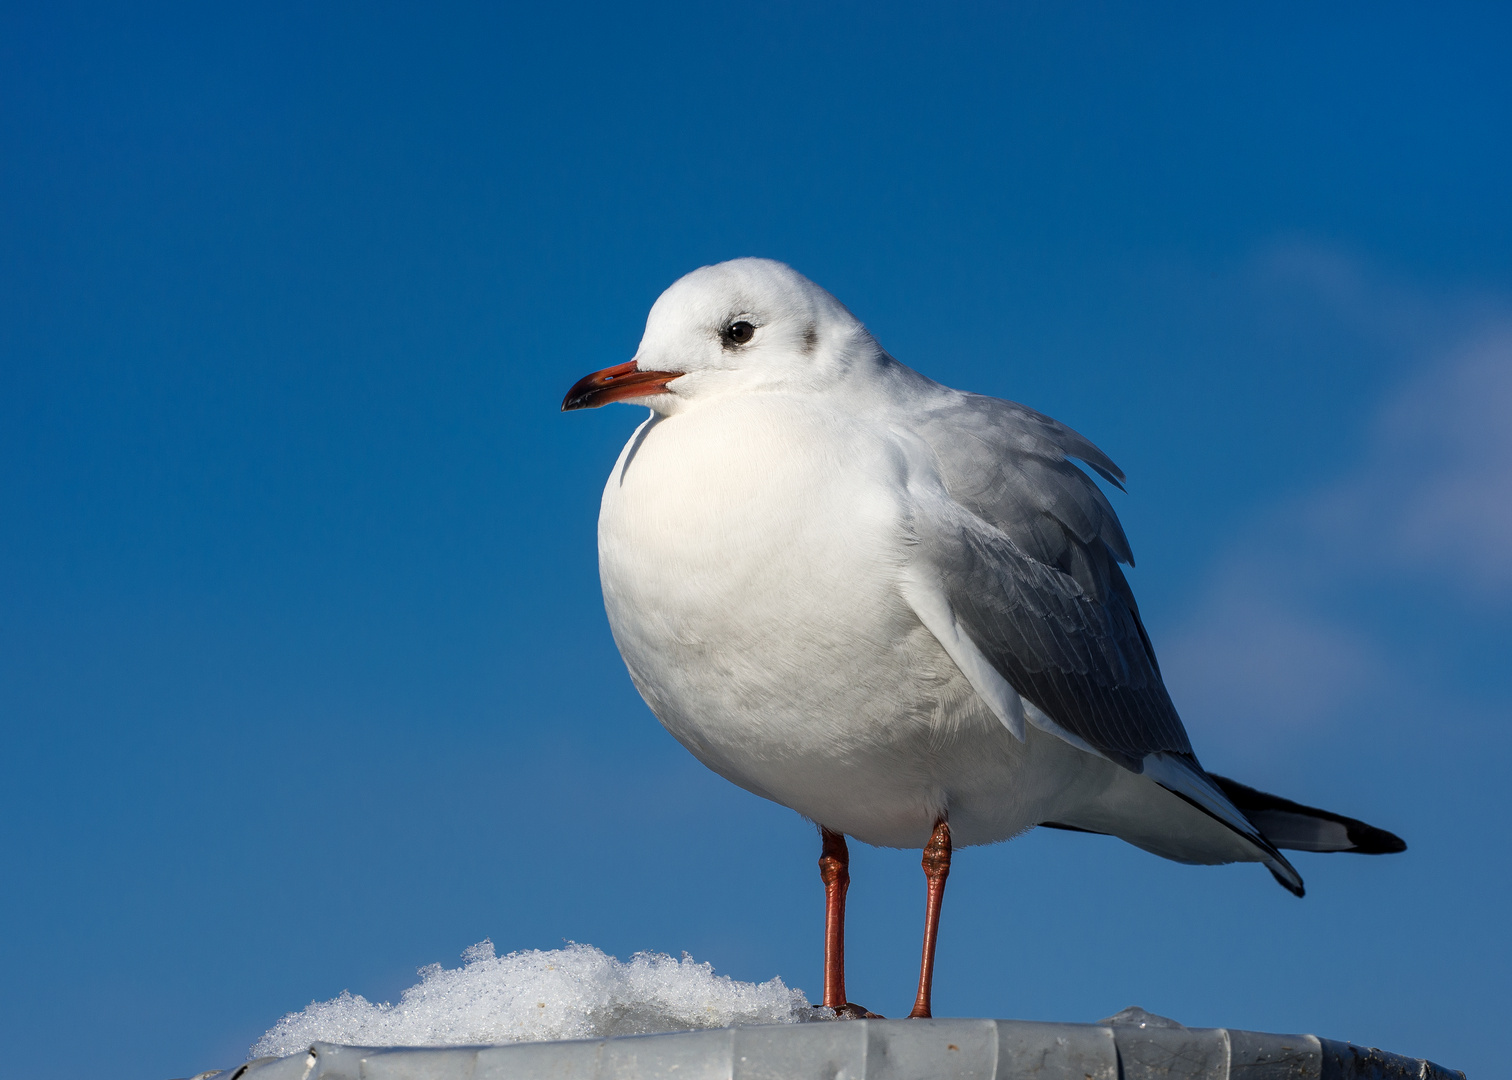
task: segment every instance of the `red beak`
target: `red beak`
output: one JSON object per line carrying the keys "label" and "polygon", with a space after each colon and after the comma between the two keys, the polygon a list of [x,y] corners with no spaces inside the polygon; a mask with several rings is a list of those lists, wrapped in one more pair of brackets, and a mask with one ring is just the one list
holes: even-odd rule
{"label": "red beak", "polygon": [[640,370],[634,360],[590,374],[581,379],[567,392],[561,407],[562,411],[599,407],[612,402],[629,398],[638,398],[666,392],[668,383],[686,373],[648,370]]}

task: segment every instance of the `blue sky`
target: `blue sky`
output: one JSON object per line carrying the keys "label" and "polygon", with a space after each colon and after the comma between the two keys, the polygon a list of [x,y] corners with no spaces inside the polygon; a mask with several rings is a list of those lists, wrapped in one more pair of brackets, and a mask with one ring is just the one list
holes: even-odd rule
{"label": "blue sky", "polygon": [[[956,858],[935,986],[937,1013],[1091,1021],[1134,1003],[1194,1024],[1319,1032],[1494,1073],[1512,997],[1507,926],[1512,598],[1512,28],[1501,6],[1267,5],[710,6],[54,5],[0,10],[0,534],[0,1073],[81,1077],[107,1057],[128,1077],[160,1078],[233,1062],[279,1015],[347,989],[383,1000],[486,936],[502,951],[584,940],[614,953],[686,950],[731,975],[820,989],[821,900],[812,827],[707,773],[662,731],[630,687],[602,617],[593,552],[598,492],[636,411],[558,415],[561,393],[582,373],[629,358],[655,295],[689,268],[742,254],[782,258],[837,293],[897,357],[946,383],[1027,402],[1093,437],[1131,476],[1117,501],[1140,562],[1132,576],[1178,705],[1209,768],[1400,832],[1411,850],[1390,860],[1299,855],[1310,895],[1295,901],[1257,867],[1183,868],[1107,839],[1042,832]],[[890,1016],[911,1002],[923,889],[915,854],[856,848],[851,897],[851,994]]]}

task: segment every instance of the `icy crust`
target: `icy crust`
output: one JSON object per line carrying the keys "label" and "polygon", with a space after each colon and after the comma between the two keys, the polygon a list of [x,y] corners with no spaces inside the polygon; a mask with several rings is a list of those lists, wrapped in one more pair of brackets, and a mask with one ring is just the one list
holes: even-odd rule
{"label": "icy crust", "polygon": [[421,981],[404,992],[397,1004],[376,1004],[349,992],[285,1016],[250,1049],[249,1058],[302,1052],[313,1040],[364,1046],[440,1046],[592,1038],[753,1024],[791,1023],[820,1017],[801,990],[789,989],[779,977],[757,985],[714,974],[711,964],[654,953],[638,953],[625,963],[592,946],[572,943],[560,950],[528,950],[496,957],[493,942],[486,940],[464,951],[462,968],[445,970],[438,962],[420,970]]}

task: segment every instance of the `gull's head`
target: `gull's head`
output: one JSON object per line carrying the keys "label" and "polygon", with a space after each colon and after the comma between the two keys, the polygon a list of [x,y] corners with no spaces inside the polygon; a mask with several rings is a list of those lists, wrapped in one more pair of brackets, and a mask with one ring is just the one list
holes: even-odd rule
{"label": "gull's head", "polygon": [[652,306],[640,345],[632,361],[591,374],[574,385],[563,401],[562,410],[596,407],[614,401],[629,401],[665,413],[727,394],[761,390],[808,392],[831,385],[859,364],[880,358],[881,352],[859,321],[832,295],[785,264],[768,259],[743,258],[697,269],[672,284]]}

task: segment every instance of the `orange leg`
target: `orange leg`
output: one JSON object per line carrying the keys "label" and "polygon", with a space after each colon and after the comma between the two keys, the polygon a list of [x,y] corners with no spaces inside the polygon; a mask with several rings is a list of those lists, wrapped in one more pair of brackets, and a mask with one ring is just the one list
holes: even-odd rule
{"label": "orange leg", "polygon": [[826,890],[824,989],[823,1005],[834,1010],[838,1019],[878,1018],[877,1014],[848,1001],[845,986],[845,966],[844,943],[846,894],[849,886],[848,849],[844,836],[821,826],[823,845],[819,863],[820,875]]}
{"label": "orange leg", "polygon": [[922,865],[927,881],[927,897],[926,922],[918,990],[915,1004],[910,1014],[911,1018],[931,1018],[931,993],[939,919],[944,890],[951,863],[952,848],[948,824],[942,820],[937,823],[923,852]]}
{"label": "orange leg", "polygon": [[824,1006],[840,1011],[846,1006],[844,939],[846,896],[850,880],[848,870],[848,849],[844,835],[821,827],[823,845],[819,865],[821,879],[825,885],[826,903],[824,962]]}

